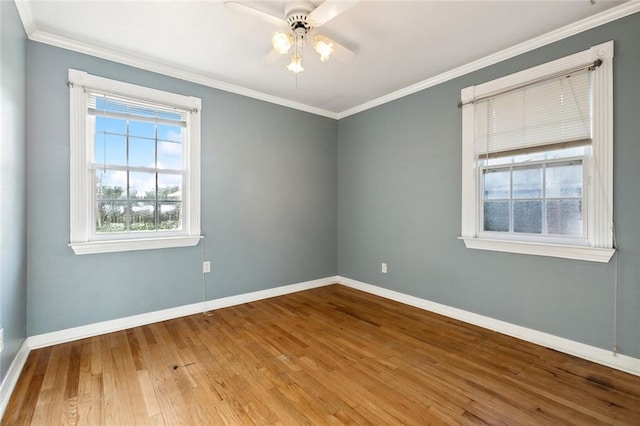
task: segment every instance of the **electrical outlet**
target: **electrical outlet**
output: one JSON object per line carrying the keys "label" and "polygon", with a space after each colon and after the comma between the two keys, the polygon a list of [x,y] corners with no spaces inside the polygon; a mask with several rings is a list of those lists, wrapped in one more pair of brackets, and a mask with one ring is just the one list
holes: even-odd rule
{"label": "electrical outlet", "polygon": [[203,264],[203,273],[209,273],[211,270],[211,262],[209,261],[204,261]]}
{"label": "electrical outlet", "polygon": [[0,352],[2,352],[4,348],[4,329],[0,329]]}
{"label": "electrical outlet", "polygon": [[387,272],[387,263],[385,262],[384,261],[381,265],[381,272],[386,274]]}

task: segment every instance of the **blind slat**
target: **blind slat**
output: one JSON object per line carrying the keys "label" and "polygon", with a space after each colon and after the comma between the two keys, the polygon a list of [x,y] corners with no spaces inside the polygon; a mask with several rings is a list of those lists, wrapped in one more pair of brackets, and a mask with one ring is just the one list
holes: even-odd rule
{"label": "blind slat", "polygon": [[479,154],[479,157],[485,159],[491,159],[509,157],[520,155],[531,154],[545,151],[566,149],[587,146],[591,144],[591,139],[583,139],[579,140],[575,140],[537,146],[533,146],[514,149],[491,153]]}
{"label": "blind slat", "polygon": [[591,139],[590,88],[590,71],[582,71],[501,94],[475,103],[475,150],[477,156],[529,149],[535,147]]}
{"label": "blind slat", "polygon": [[101,116],[113,118],[117,118],[142,122],[149,122],[157,124],[163,124],[184,127],[182,128],[186,128],[186,121],[177,121],[154,117],[150,117],[130,114],[119,112],[102,110],[98,110],[94,108],[89,108],[88,111],[89,115],[97,116]]}
{"label": "blind slat", "polygon": [[88,103],[89,111],[94,111],[94,115],[103,115],[112,114],[121,118],[125,118],[140,121],[150,121],[147,119],[157,119],[175,125],[182,123],[186,124],[187,118],[189,111],[170,106],[166,106],[157,104],[149,104],[142,101],[128,99],[118,96],[96,92],[88,92]]}

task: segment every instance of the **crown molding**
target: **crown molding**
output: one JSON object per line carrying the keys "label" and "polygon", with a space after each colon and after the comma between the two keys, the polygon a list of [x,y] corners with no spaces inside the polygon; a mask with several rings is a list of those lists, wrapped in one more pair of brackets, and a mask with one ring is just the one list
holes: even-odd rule
{"label": "crown molding", "polygon": [[47,44],[100,58],[109,60],[141,69],[199,84],[209,87],[279,105],[330,118],[337,119],[336,113],[250,89],[228,83],[191,71],[179,68],[163,63],[144,58],[135,57],[134,55],[77,41],[63,36],[56,35],[42,31],[36,29],[29,37],[30,40]]}
{"label": "crown molding", "polygon": [[341,112],[337,114],[338,120],[412,94],[503,61],[544,46],[635,13],[640,12],[640,1],[632,0],[623,4],[534,38],[472,62],[430,78]]}
{"label": "crown molding", "polygon": [[31,35],[35,30],[35,23],[32,12],[31,6],[29,2],[24,0],[15,0],[15,4],[24,29],[27,36],[29,39]]}
{"label": "crown molding", "polygon": [[29,40],[38,42],[108,60],[141,69],[176,78],[220,90],[236,94],[333,119],[337,119],[337,113],[298,102],[221,81],[197,72],[176,67],[172,65],[145,58],[141,58],[131,53],[124,52],[75,40],[64,36],[51,33],[37,28],[33,15],[30,0],[14,0],[26,34]]}
{"label": "crown molding", "polygon": [[37,29],[28,0],[14,0],[28,38],[31,40],[105,59],[221,90],[314,114],[338,120],[401,98],[519,55],[635,13],[640,12],[640,0],[632,0],[597,14],[467,64],[343,111],[337,113],[217,80],[197,72],[183,69],[167,64],[143,58],[139,58],[131,54],[85,43]]}

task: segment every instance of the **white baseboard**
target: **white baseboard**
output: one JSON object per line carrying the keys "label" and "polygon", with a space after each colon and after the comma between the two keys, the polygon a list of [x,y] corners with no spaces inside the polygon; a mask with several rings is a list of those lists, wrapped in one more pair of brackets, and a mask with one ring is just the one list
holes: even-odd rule
{"label": "white baseboard", "polygon": [[416,297],[344,277],[338,275],[336,279],[339,284],[432,312],[501,333],[581,358],[635,375],[640,376],[640,359],[620,354],[615,354],[610,351],[528,328],[474,313]]}
{"label": "white baseboard", "polygon": [[255,301],[279,296],[338,283],[337,282],[337,276],[333,276],[324,278],[295,284],[272,288],[265,290],[217,299],[207,301],[205,305],[205,310],[208,311]]}
{"label": "white baseboard", "polygon": [[23,344],[10,367],[4,380],[0,386],[0,416],[4,411],[30,350],[95,336],[125,329],[208,311],[274,297],[338,283],[359,290],[469,323],[572,355],[636,375],[640,376],[640,359],[618,354],[599,348],[488,317],[362,282],[341,276],[334,276],[326,278],[294,284],[172,308],[43,334],[28,337]]}
{"label": "white baseboard", "polygon": [[3,417],[4,413],[17,382],[30,352],[27,340],[25,339],[20,347],[7,372],[4,379],[0,385],[0,419]]}
{"label": "white baseboard", "polygon": [[35,349],[95,336],[162,321],[241,304],[324,286],[337,283],[337,277],[333,276],[325,278],[248,293],[211,300],[127,317],[77,327],[28,337],[27,341],[29,349]]}

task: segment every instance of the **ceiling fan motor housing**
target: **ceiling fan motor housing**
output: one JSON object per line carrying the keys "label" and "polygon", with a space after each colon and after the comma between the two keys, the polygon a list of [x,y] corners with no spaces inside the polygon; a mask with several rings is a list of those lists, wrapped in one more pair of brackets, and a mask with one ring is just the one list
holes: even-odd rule
{"label": "ceiling fan motor housing", "polygon": [[308,18],[309,13],[314,10],[314,5],[310,2],[303,2],[296,2],[288,3],[285,7],[285,12],[286,20],[292,31],[298,35],[304,35],[312,28]]}

